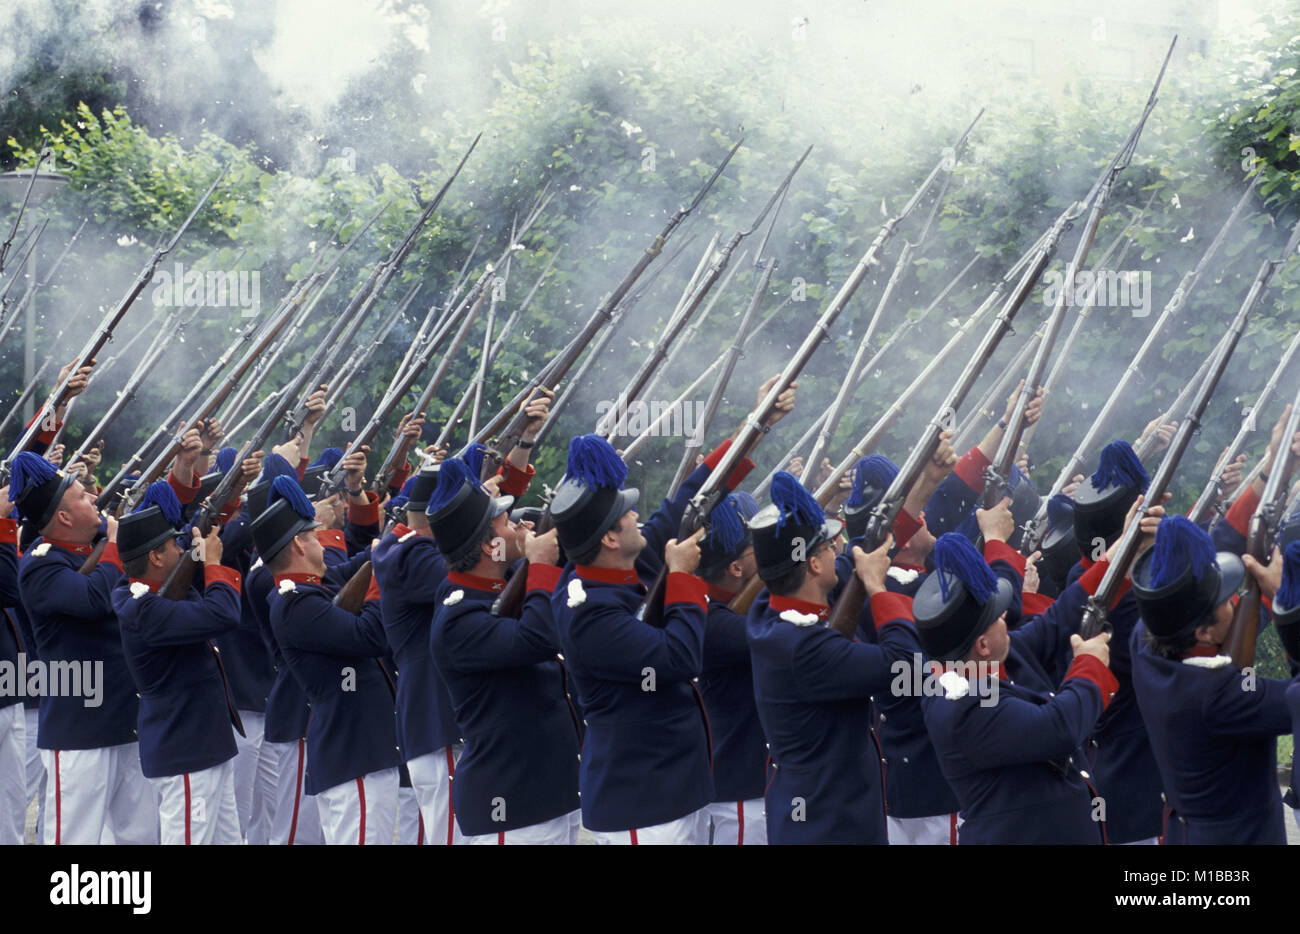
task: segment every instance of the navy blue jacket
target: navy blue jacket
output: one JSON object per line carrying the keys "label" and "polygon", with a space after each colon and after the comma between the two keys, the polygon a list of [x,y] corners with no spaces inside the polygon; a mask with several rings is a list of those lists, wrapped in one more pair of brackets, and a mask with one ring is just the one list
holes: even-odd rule
{"label": "navy blue jacket", "polygon": [[400,524],[383,537],[373,552],[373,572],[380,586],[384,633],[399,672],[396,703],[397,733],[405,762],[462,741],[462,734],[456,722],[454,704],[430,651],[430,632],[438,600],[438,591],[447,574],[445,562],[432,538],[418,535]]}
{"label": "navy blue jacket", "polygon": [[1246,687],[1241,670],[1216,658],[1169,660],[1153,654],[1145,643],[1145,626],[1140,623],[1133,632],[1131,646],[1133,684],[1172,812],[1165,843],[1212,844],[1286,844],[1282,805],[1277,780],[1276,737],[1293,729],[1285,695],[1292,682],[1256,677],[1252,686]]}
{"label": "navy blue jacket", "polygon": [[280,743],[294,742],[306,736],[310,707],[305,690],[292,673],[275,639],[270,620],[269,598],[274,585],[273,576],[268,568],[259,560],[251,567],[243,586],[243,607],[253,616],[264,642],[271,653],[275,670],[275,676],[267,698],[264,725],[264,737],[267,742]]}
{"label": "navy blue jacket", "polygon": [[709,599],[703,650],[703,666],[699,679],[699,687],[708,716],[711,741],[715,801],[743,801],[763,797],[766,785],[767,744],[759,717],[755,699],[751,660],[747,641],[745,617],[731,609],[724,600]]}
{"label": "navy blue jacket", "polygon": [[[237,709],[264,713],[276,673],[273,657],[265,642],[258,625],[258,611],[249,605],[250,594],[245,591],[241,596],[241,625],[233,630],[224,632],[215,640],[224,662],[232,696]],[[252,541],[248,526],[248,517],[246,509],[222,528],[223,564],[237,571],[246,581],[252,562]]]}
{"label": "navy blue jacket", "polygon": [[275,638],[292,672],[306,691],[313,712],[307,730],[308,765],[305,788],[310,795],[350,780],[399,765],[391,688],[379,659],[386,651],[378,599],[368,599],[359,616],[335,607],[324,584],[314,577],[294,582],[294,589],[282,593],[285,584],[279,581],[269,597],[271,627]]}
{"label": "navy blue jacket", "polygon": [[912,642],[897,635],[897,627],[886,627],[910,601],[891,593],[872,597],[874,618],[883,621],[878,645],[849,640],[819,624],[784,620],[781,600],[775,610],[765,589],[752,606],[747,621],[747,637],[752,659],[755,695],[762,725],[769,742],[774,775],[765,795],[768,837],[770,844],[883,844],[887,842],[879,755],[869,736],[871,695],[888,692],[895,662],[911,663]]}
{"label": "navy blue jacket", "polygon": [[111,594],[122,575],[115,545],[109,543],[95,569],[87,576],[78,572],[91,546],[55,544],[38,538],[19,563],[19,584],[23,603],[31,619],[41,660],[50,665],[64,661],[81,667],[83,661],[102,662],[101,704],[95,707],[86,706],[84,697],[41,696],[37,746],[44,749],[86,749],[110,747],[136,741],[139,704],[135,685],[126,663]]}
{"label": "navy blue jacket", "polygon": [[172,601],[153,591],[134,595],[131,582],[124,578],[112,592],[113,603],[121,628],[121,639],[127,662],[140,694],[139,747],[142,770],[147,778],[173,776],[213,767],[234,757],[237,751],[233,735],[230,696],[216,648],[208,640],[239,625],[239,579],[236,573],[223,568],[224,574],[208,573],[202,597],[193,588],[185,601]]}
{"label": "navy blue jacket", "polygon": [[456,765],[452,807],[462,832],[469,835],[494,833],[542,823],[578,809],[579,738],[574,716],[566,698],[552,634],[550,595],[561,569],[551,566],[529,566],[527,592],[519,620],[491,615],[491,605],[504,582],[451,573],[441,586],[430,637],[432,653],[452,699],[465,748]]}
{"label": "navy blue jacket", "polygon": [[[6,661],[14,666],[15,678],[22,679],[26,677],[25,669],[19,665],[19,653],[25,649],[23,636],[16,617],[11,611],[21,603],[18,583],[17,532],[15,519],[0,518],[0,614],[4,615],[0,622],[0,661]],[[20,703],[26,699],[25,692],[19,692],[16,685],[12,692],[0,693],[0,708]]]}

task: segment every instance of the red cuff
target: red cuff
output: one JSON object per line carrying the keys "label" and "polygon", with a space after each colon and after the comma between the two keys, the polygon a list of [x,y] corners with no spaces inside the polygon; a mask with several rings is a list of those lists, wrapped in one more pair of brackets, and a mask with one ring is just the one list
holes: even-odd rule
{"label": "red cuff", "polygon": [[296,469],[299,482],[301,483],[310,464],[309,458],[303,457],[298,463]]}
{"label": "red cuff", "polygon": [[364,599],[364,602],[376,601],[380,600],[380,590],[378,581],[376,576],[372,573]]}
{"label": "red cuff", "polygon": [[408,459],[396,467],[389,481],[388,485],[390,490],[394,491],[394,495],[398,494],[412,470],[412,465]]}
{"label": "red cuff", "polygon": [[1054,599],[1039,593],[1022,593],[1022,619],[1032,616],[1041,615],[1054,603]]}
{"label": "red cuff", "polygon": [[913,620],[912,611],[912,598],[903,594],[886,591],[871,595],[869,602],[873,620],[877,629],[881,629],[885,624],[902,619],[909,621]]}
{"label": "red cuff", "polygon": [[1252,482],[1249,486],[1233,504],[1228,511],[1225,518],[1229,525],[1243,537],[1248,537],[1249,521],[1259,505],[1259,497],[1254,491]]}
{"label": "red cuff", "polygon": [[924,525],[922,521],[910,515],[906,510],[902,509],[894,521],[892,529],[896,547],[902,549],[910,540]]}
{"label": "red cuff", "polygon": [[[755,464],[747,457],[738,462],[726,479],[724,486],[730,491],[735,489],[753,469]],[[716,468],[731,446],[731,440],[729,437],[705,458],[704,463],[711,472]]]}
{"label": "red cuff", "polygon": [[985,485],[985,471],[992,463],[976,445],[968,453],[958,460],[953,471],[967,486],[977,493],[983,492]]}
{"label": "red cuff", "polygon": [[[1110,564],[1108,559],[1104,558],[1090,565],[1078,579],[1085,592],[1091,596],[1095,594]],[[1131,581],[1126,577],[1120,584],[1116,595],[1109,608],[1113,609],[1128,591],[1131,586]]]}
{"label": "red cuff", "polygon": [[335,548],[346,552],[346,544],[343,531],[335,529],[323,529],[316,529],[317,538],[319,542],[323,547],[330,548]]}
{"label": "red cuff", "polygon": [[237,515],[241,507],[241,502],[240,497],[234,496],[226,505],[217,518],[217,525],[223,525]]}
{"label": "red cuff", "polygon": [[682,603],[692,603],[696,605],[702,610],[707,610],[706,596],[707,590],[707,585],[702,579],[684,572],[669,572],[667,579],[665,604]]}
{"label": "red cuff", "polygon": [[116,567],[121,572],[122,566],[116,543],[108,542],[102,554],[98,564],[108,563]]}
{"label": "red cuff", "polygon": [[1089,681],[1096,685],[1101,695],[1103,710],[1108,706],[1114,693],[1118,690],[1119,684],[1113,673],[1097,657],[1090,655],[1078,655],[1074,660],[1064,679],[1081,678]]}
{"label": "red cuff", "polygon": [[[53,440],[58,431],[62,427],[63,422],[57,421],[53,429],[40,431],[35,437],[35,441],[48,446]],[[37,413],[27,424],[25,428],[29,428],[34,421],[40,416],[40,412]]]}
{"label": "red cuff", "polygon": [[348,522],[355,526],[364,526],[377,524],[380,519],[380,507],[377,493],[373,491],[365,491],[368,502],[362,506],[348,501]]}
{"label": "red cuff", "polygon": [[984,548],[984,559],[990,564],[996,560],[1001,560],[1011,565],[1023,579],[1026,568],[1025,557],[1005,542],[995,541],[986,541]]}
{"label": "red cuff", "polygon": [[526,592],[541,591],[552,594],[562,575],[562,569],[554,565],[534,563],[530,562],[527,570],[526,587]]}
{"label": "red cuff", "polygon": [[239,594],[241,590],[241,575],[237,570],[221,565],[204,565],[205,590],[216,584],[223,583],[228,585]]}
{"label": "red cuff", "polygon": [[194,471],[192,485],[187,487],[178,480],[173,472],[169,471],[167,481],[175,493],[181,505],[187,505],[195,499],[202,481]]}
{"label": "red cuff", "polygon": [[517,499],[521,497],[526,493],[531,479],[535,473],[535,469],[530,463],[522,470],[506,461],[497,472],[504,478],[499,487],[500,494],[513,496]]}
{"label": "red cuff", "polygon": [[16,546],[18,542],[18,534],[17,521],[11,518],[0,518],[0,544],[13,544]]}

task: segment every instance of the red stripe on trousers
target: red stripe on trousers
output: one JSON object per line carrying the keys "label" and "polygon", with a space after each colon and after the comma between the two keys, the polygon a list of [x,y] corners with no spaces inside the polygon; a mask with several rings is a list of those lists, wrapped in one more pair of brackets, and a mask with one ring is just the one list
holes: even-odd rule
{"label": "red stripe on trousers", "polygon": [[188,773],[183,774],[185,805],[185,815],[184,819],[185,833],[185,845],[191,845],[191,791],[190,778]]}
{"label": "red stripe on trousers", "polygon": [[360,806],[359,838],[358,845],[365,845],[366,816],[366,803],[363,779],[359,777],[356,779],[358,790]]}
{"label": "red stripe on trousers", "polygon": [[56,826],[55,845],[61,845],[61,785],[60,754],[58,750],[54,750],[56,808],[55,806],[56,817]]}
{"label": "red stripe on trousers", "polygon": [[445,748],[449,779],[448,796],[448,810],[447,845],[453,845],[454,839],[454,806],[452,800],[451,789],[451,781],[454,776],[455,764],[451,745]]}
{"label": "red stripe on trousers", "polygon": [[298,741],[298,760],[294,804],[289,835],[287,845],[294,845],[298,820],[304,768],[304,748],[305,740],[301,737]]}
{"label": "red stripe on trousers", "polygon": [[498,836],[498,842],[497,840],[498,845],[504,845],[505,843],[504,835],[504,831],[499,831]]}
{"label": "red stripe on trousers", "polygon": [[950,815],[950,845],[957,845],[957,815],[955,812]]}
{"label": "red stripe on trousers", "polygon": [[744,820],[743,801],[737,801],[738,823],[738,836],[737,845],[743,845],[744,825]]}
{"label": "red stripe on trousers", "polygon": [[638,837],[636,829],[629,830],[630,836],[631,845],[638,845]]}
{"label": "red stripe on trousers", "polygon": [[418,830],[417,845],[420,846],[424,845],[425,837],[424,823],[423,821],[422,812],[417,809],[418,825]]}

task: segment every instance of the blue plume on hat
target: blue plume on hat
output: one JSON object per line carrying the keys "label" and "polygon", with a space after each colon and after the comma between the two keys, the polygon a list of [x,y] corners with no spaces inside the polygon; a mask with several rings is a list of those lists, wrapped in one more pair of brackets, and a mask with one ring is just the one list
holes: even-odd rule
{"label": "blue plume on hat", "polygon": [[25,451],[17,454],[14,458],[11,466],[10,487],[10,497],[14,500],[21,498],[33,489],[42,485],[57,475],[57,468],[49,461],[39,455]]}
{"label": "blue plume on hat", "polygon": [[299,484],[295,476],[281,475],[273,479],[268,497],[267,506],[268,510],[279,500],[285,500],[291,509],[303,519],[314,519],[316,514],[314,507]]}
{"label": "blue plume on hat", "polygon": [[936,570],[944,572],[939,577],[942,599],[947,600],[949,596],[949,582],[946,575],[951,575],[961,581],[976,603],[982,606],[993,596],[998,586],[998,578],[971,541],[959,533],[945,533],[936,540],[933,549],[933,560]]}
{"label": "blue plume on hat", "polygon": [[587,434],[574,437],[569,446],[566,473],[569,478],[578,480],[590,487],[622,487],[627,477],[627,466],[610,443],[598,434]]}
{"label": "blue plume on hat", "polygon": [[158,506],[167,522],[174,527],[179,528],[183,520],[182,507],[172,487],[165,481],[156,481],[150,484],[138,505],[132,510],[132,514],[140,512],[153,506]]}
{"label": "blue plume on hat", "polygon": [[745,491],[737,491],[730,495],[729,499],[735,500],[735,504],[740,515],[746,522],[750,519],[759,511],[760,507],[758,503],[752,495]]}
{"label": "blue plume on hat", "polygon": [[734,495],[729,495],[710,512],[707,539],[712,547],[728,555],[735,554],[744,541],[746,529]]}
{"label": "blue plume on hat", "polygon": [[430,498],[426,511],[427,515],[432,515],[451,502],[465,483],[479,487],[479,476],[465,461],[458,458],[448,458],[442,462],[438,475],[437,485]]}
{"label": "blue plume on hat", "polygon": [[461,457],[477,477],[482,477],[483,460],[487,448],[481,443],[475,442],[469,445]]}
{"label": "blue plume on hat", "polygon": [[264,458],[259,482],[271,481],[282,476],[290,477],[297,481],[297,470],[282,456],[273,452]]}
{"label": "blue plume on hat", "polygon": [[238,453],[237,449],[231,446],[227,446],[220,449],[215,457],[216,469],[223,474],[228,473],[234,465],[236,457]]}
{"label": "blue plume on hat", "polygon": [[1101,452],[1098,469],[1091,477],[1092,483],[1098,490],[1114,485],[1134,487],[1145,494],[1149,484],[1149,478],[1132,447],[1127,441],[1115,440],[1106,445]]}
{"label": "blue plume on hat", "polygon": [[1205,572],[1215,561],[1216,551],[1211,537],[1185,516],[1173,515],[1165,518],[1158,524],[1150,568],[1150,586],[1155,590],[1175,580],[1190,566],[1194,577],[1199,581]]}
{"label": "blue plume on hat", "polygon": [[854,466],[852,488],[845,505],[850,506],[863,506],[865,487],[870,486],[882,491],[888,489],[900,471],[895,463],[886,456],[878,454],[872,454],[858,460]]}
{"label": "blue plume on hat", "polygon": [[1072,522],[1074,510],[1073,500],[1068,496],[1062,493],[1058,493],[1049,499],[1047,505],[1047,516],[1049,528],[1057,529]]}
{"label": "blue plume on hat", "polygon": [[337,447],[326,447],[320,454],[308,467],[316,467],[324,465],[328,470],[332,470],[338,462],[343,456],[343,451]]}
{"label": "blue plume on hat", "polygon": [[778,507],[781,517],[777,524],[778,531],[790,522],[808,526],[820,527],[824,521],[824,513],[819,503],[802,485],[796,477],[785,471],[779,471],[774,474],[770,487],[771,501]]}
{"label": "blue plume on hat", "polygon": [[1281,583],[1274,599],[1275,605],[1290,608],[1300,605],[1300,540],[1289,544],[1283,553],[1283,567]]}
{"label": "blue plume on hat", "polygon": [[[417,475],[412,475],[405,480],[399,492],[399,497],[408,500],[416,481]],[[394,499],[399,498],[394,496]]]}

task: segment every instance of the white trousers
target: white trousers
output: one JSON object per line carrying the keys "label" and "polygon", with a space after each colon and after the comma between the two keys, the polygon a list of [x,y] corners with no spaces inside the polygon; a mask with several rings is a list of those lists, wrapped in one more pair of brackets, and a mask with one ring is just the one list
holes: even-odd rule
{"label": "white trousers", "polygon": [[155,790],[142,774],[136,742],[109,747],[80,750],[40,750],[47,775],[45,844],[93,845],[110,841],[120,844],[155,845],[159,842],[159,812]]}
{"label": "white trousers", "polygon": [[274,760],[264,755],[264,713],[240,710],[240,718],[245,730],[246,737],[232,730],[237,747],[233,778],[241,836],[249,845],[263,845],[269,842],[276,781]]}
{"label": "white trousers", "polygon": [[44,827],[46,784],[46,772],[37,742],[39,725],[39,709],[24,709],[26,729],[26,799],[29,804],[34,797],[37,801],[38,816],[35,842],[40,845],[44,840]]}
{"label": "white trousers", "polygon": [[576,845],[581,823],[581,813],[580,809],[553,819],[513,830],[499,832],[495,834],[469,835],[463,838],[465,844],[478,845]]}
{"label": "white trousers", "polygon": [[403,787],[399,786],[397,812],[397,845],[424,845],[427,841],[418,799],[413,787]]}
{"label": "white trousers", "polygon": [[465,841],[454,819],[451,789],[456,764],[463,749],[462,743],[419,756],[407,762],[408,771],[422,814],[427,845],[458,845]]}
{"label": "white trousers", "polygon": [[161,840],[162,845],[238,845],[242,839],[238,822],[234,778],[235,774],[234,759],[208,769],[150,780],[158,793]]}
{"label": "white trousers", "polygon": [[767,834],[765,816],[765,802],[763,798],[734,802],[715,802],[706,806],[712,822],[712,845],[767,845]]}
{"label": "white trousers", "polygon": [[26,722],[21,702],[0,708],[0,845],[22,845],[25,840],[25,827],[27,798],[26,761]]}
{"label": "white trousers", "polygon": [[889,845],[956,845],[961,821],[956,814],[945,814],[914,818],[905,818],[887,817],[887,837]]}
{"label": "white trousers", "polygon": [[1149,837],[1117,845],[1131,846],[1142,845],[1158,845],[1159,841],[1159,837]]}
{"label": "white trousers", "polygon": [[316,794],[323,834],[327,845],[392,845],[395,824],[399,782],[398,768],[390,768],[339,784]]}
{"label": "white trousers", "polygon": [[596,844],[604,845],[706,845],[709,839],[710,819],[709,810],[707,806],[678,819],[649,827],[613,832],[592,832]]}
{"label": "white trousers", "polygon": [[262,754],[268,761],[276,779],[271,802],[271,828],[268,842],[277,845],[318,845],[323,844],[316,797],[306,795],[303,788],[306,765],[305,738],[289,743],[262,743]]}

